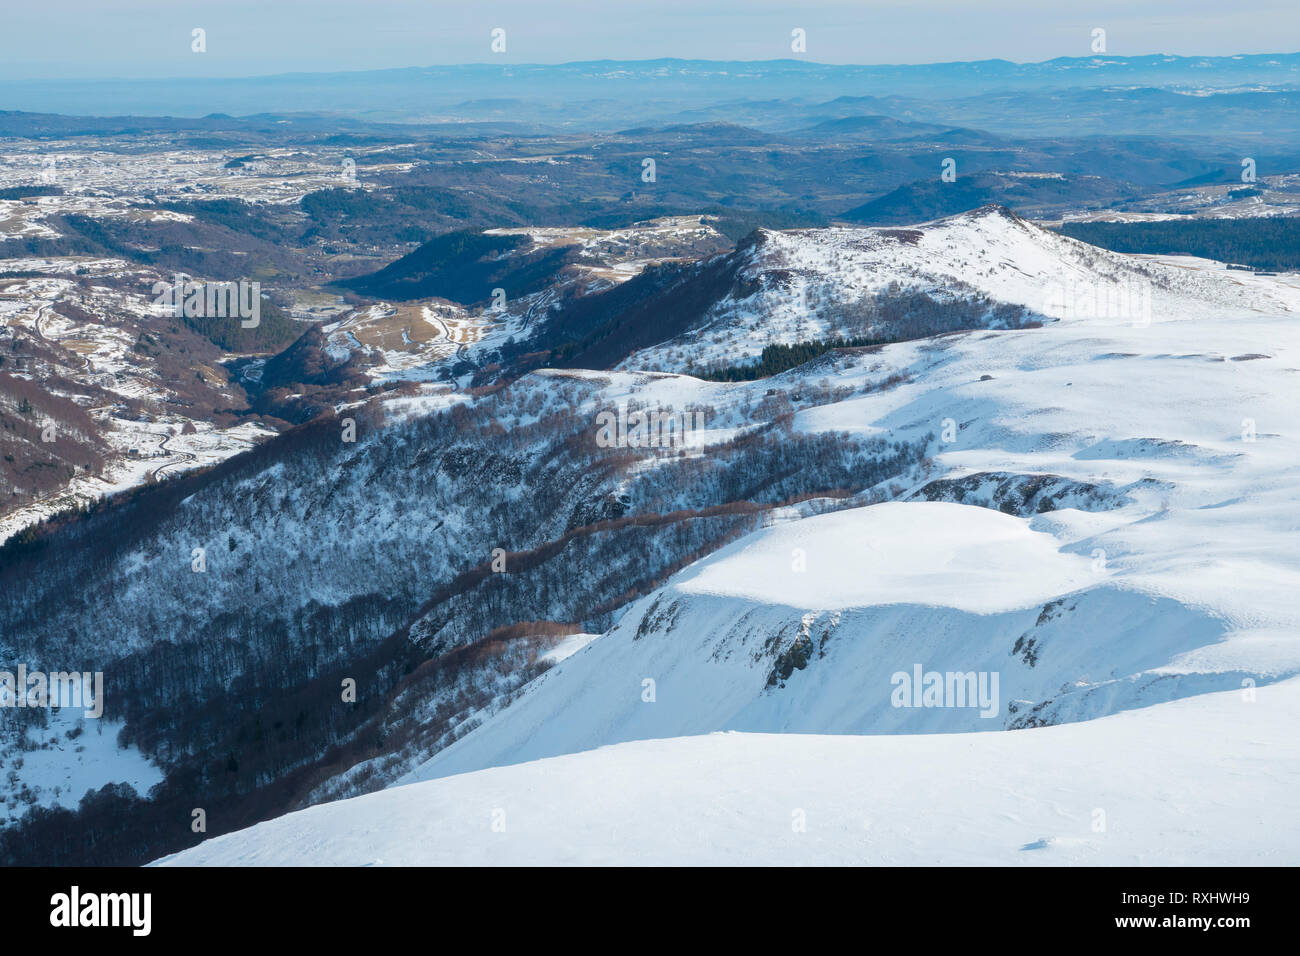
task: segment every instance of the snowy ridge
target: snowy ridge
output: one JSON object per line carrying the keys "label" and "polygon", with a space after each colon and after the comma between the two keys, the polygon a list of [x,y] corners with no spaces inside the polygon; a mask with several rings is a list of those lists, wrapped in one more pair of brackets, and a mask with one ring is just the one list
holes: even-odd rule
{"label": "snowy ridge", "polygon": [[1268,283],[1193,259],[1188,268],[1103,250],[1054,233],[996,206],[987,207],[911,227],[762,230],[748,247],[735,253],[746,258],[739,287],[716,305],[699,330],[628,358],[620,367],[680,371],[711,360],[733,362],[757,356],[767,344],[834,338],[845,333],[844,313],[862,309],[870,296],[905,293],[929,295],[939,302],[986,301],[991,309],[984,326],[1006,328],[1006,318],[993,313],[993,305],[1020,307],[1028,320],[1082,320],[1091,325],[1145,325],[1195,316],[1300,312],[1300,289],[1281,283]]}

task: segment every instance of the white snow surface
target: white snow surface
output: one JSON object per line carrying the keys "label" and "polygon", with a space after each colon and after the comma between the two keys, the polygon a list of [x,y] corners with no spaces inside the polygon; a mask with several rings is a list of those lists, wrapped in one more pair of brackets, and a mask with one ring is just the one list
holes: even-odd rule
{"label": "white snow surface", "polygon": [[160,865],[880,865],[1294,865],[1300,857],[1300,831],[1294,825],[1293,798],[1300,781],[1300,681],[1261,688],[1251,703],[1238,692],[1218,693],[1075,724],[1013,732],[901,737],[726,733],[633,743],[410,785],[296,812],[159,860]]}
{"label": "white snow surface", "polygon": [[[746,541],[736,560],[707,560],[675,582],[680,593],[737,597],[755,604],[773,604],[829,610],[892,604],[937,605],[982,614],[1036,605],[1099,580],[1085,557],[1061,553],[1052,535],[1031,530],[1028,522],[993,510],[943,502],[887,502],[877,506],[817,516],[799,522],[767,529]],[[795,548],[815,557],[811,573],[792,570]]]}
{"label": "white snow surface", "polygon": [[[127,783],[142,797],[164,778],[161,769],[141,753],[134,745],[122,748],[116,743],[122,724],[100,719],[84,719],[84,712],[76,707],[51,710],[48,728],[29,728],[25,734],[32,749],[16,752],[4,771],[15,775],[7,784],[6,802],[0,806],[0,825],[23,818],[32,805],[75,809],[84,794],[110,783]],[[31,797],[30,803],[20,796],[25,789]]]}

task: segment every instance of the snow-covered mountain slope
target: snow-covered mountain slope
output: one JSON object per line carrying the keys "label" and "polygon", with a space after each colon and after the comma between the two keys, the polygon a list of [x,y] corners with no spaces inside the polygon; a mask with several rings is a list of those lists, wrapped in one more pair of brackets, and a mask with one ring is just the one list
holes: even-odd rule
{"label": "snow-covered mountain slope", "polygon": [[[125,531],[105,559],[64,546],[18,557],[26,588],[7,611],[5,635],[24,654],[83,653],[89,632],[148,757],[190,745],[174,715],[203,713],[211,762],[274,711],[315,730],[243,760],[230,788],[301,765],[308,785],[278,794],[282,810],[374,789],[643,740],[733,731],[907,736],[1058,725],[1275,684],[1300,673],[1297,520],[1297,378],[1300,356],[1294,279],[1236,275],[1190,260],[1153,285],[1151,317],[1070,313],[1036,328],[972,330],[831,352],[776,376],[734,383],[639,370],[546,369],[476,395],[394,396],[395,421],[360,414],[357,442],[340,442],[336,424],[325,420],[165,497],[166,485],[142,496],[139,510],[92,516],[85,526]],[[916,262],[937,301],[959,273],[961,300],[989,310],[1064,274],[1103,275],[1088,249],[993,212],[919,231],[966,235],[959,247]],[[601,417],[631,409],[692,413],[689,441],[658,446],[602,441]],[[362,710],[340,712],[316,690],[363,667],[372,672]],[[602,632],[547,670],[549,643],[514,644],[528,621],[550,625],[536,636]],[[231,694],[273,665],[285,677],[261,697]],[[1096,252],[1125,282],[1149,268],[1142,261]],[[1010,261],[968,268],[997,239]],[[181,774],[169,774],[174,805],[193,806]],[[929,672],[943,674],[943,708],[925,695]],[[913,248],[911,241],[864,229],[859,239]],[[191,561],[196,546],[209,564],[198,580]],[[652,296],[638,316],[672,305]],[[498,547],[509,559],[500,570],[487,562]]]}
{"label": "snow-covered mountain slope", "polygon": [[1016,732],[901,737],[727,734],[627,743],[588,752],[420,783],[308,809],[220,837],[158,862],[162,865],[774,865],[778,864],[901,865],[1289,865],[1300,859],[1300,835],[1293,824],[1294,795],[1300,783],[1300,681],[1260,688],[1251,702],[1240,691],[1212,694],[1081,723]]}
{"label": "snow-covered mountain slope", "polygon": [[[405,778],[415,780],[584,750],[621,741],[731,730],[779,732],[904,733],[1010,728],[1085,719],[1184,696],[1268,682],[1300,673],[1300,545],[1296,544],[1299,444],[1294,428],[1300,329],[1291,315],[1192,316],[1147,326],[1077,321],[1017,332],[974,332],[836,357],[757,384],[798,392],[814,383],[843,398],[795,412],[795,432],[850,432],[907,441],[938,434],[931,476],[885,503],[778,525],[718,551],[635,604],[611,631],[536,681],[518,701]],[[894,674],[924,670],[999,675],[1000,705],[992,719],[969,707],[899,708],[892,700]],[[655,702],[642,700],[645,680],[654,681]]]}
{"label": "snow-covered mountain slope", "polygon": [[[733,253],[732,285],[688,332],[624,359],[619,367],[678,372],[718,364],[741,364],[758,356],[766,345],[843,337],[908,337],[966,327],[1011,327],[1032,321],[1077,320],[1095,324],[1145,325],[1195,316],[1300,311],[1300,290],[1284,284],[1259,284],[1254,277],[1217,268],[1178,268],[1148,259],[1117,254],[1064,237],[993,205],[907,228],[837,228],[779,231],[761,230]],[[941,308],[932,314],[925,298]]]}

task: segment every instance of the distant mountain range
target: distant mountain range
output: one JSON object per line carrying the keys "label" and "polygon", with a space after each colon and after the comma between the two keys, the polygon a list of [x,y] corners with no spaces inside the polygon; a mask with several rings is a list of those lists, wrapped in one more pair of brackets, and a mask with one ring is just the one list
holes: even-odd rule
{"label": "distant mountain range", "polygon": [[841,218],[851,222],[870,224],[908,224],[963,212],[991,202],[1027,211],[1070,202],[1114,203],[1140,195],[1136,189],[1099,176],[1066,176],[1058,174],[1023,174],[1017,175],[978,172],[948,184],[934,177],[901,186],[889,193],[845,212]]}
{"label": "distant mountain range", "polygon": [[[207,114],[326,111],[379,120],[442,120],[517,121],[522,114],[537,124],[580,124],[596,128],[626,125],[628,120],[725,118],[748,124],[804,124],[836,118],[837,96],[859,100],[841,115],[861,113],[868,97],[878,107],[898,98],[932,103],[931,122],[953,104],[977,97],[1070,90],[1161,91],[1167,96],[1294,92],[1300,89],[1300,53],[1212,57],[1148,56],[1059,58],[1034,64],[994,60],[916,65],[832,65],[798,60],[722,61],[668,59],[580,62],[554,65],[485,63],[332,73],[299,73],[223,79],[178,77],[165,80],[29,80],[0,82],[0,101],[9,108],[70,114],[201,117]],[[799,114],[794,105],[825,104],[817,115]]]}

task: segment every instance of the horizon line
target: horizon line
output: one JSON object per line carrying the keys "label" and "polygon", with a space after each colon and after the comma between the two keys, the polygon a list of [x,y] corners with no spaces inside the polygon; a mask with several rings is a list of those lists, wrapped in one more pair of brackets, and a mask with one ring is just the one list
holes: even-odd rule
{"label": "horizon line", "polygon": [[809,68],[914,70],[937,67],[1003,64],[1015,67],[1039,66],[1066,61],[1107,63],[1151,59],[1180,60],[1236,60],[1298,57],[1300,50],[1291,52],[1204,54],[1189,55],[1159,52],[1138,54],[1093,54],[1086,56],[1061,56],[1040,60],[1017,61],[998,57],[974,60],[950,60],[915,63],[833,63],[793,57],[740,60],[693,58],[665,56],[659,57],[560,61],[555,63],[478,61],[341,70],[309,70],[217,76],[194,76],[176,75],[164,77],[104,76],[69,78],[0,78],[0,85],[26,86],[120,82],[146,84],[185,82],[236,82],[301,77],[328,77],[477,67],[549,69],[606,64],[645,64],[656,63],[761,65],[766,64],[795,64]]}

